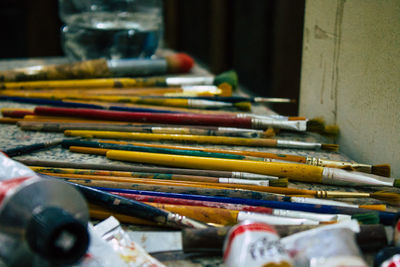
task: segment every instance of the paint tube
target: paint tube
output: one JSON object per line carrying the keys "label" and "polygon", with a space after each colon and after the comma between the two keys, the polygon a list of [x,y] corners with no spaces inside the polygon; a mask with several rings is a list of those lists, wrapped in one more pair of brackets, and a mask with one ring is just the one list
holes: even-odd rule
{"label": "paint tube", "polygon": [[87,231],[88,213],[86,202],[82,195],[72,186],[57,180],[41,179],[23,165],[19,164],[3,155],[0,155],[0,168],[1,172],[0,189],[0,245],[0,257],[3,264],[7,266],[39,266],[72,264],[80,260],[87,250],[89,243],[89,236]]}
{"label": "paint tube", "polygon": [[398,221],[397,219],[396,226],[395,224],[393,231],[394,229],[393,236],[393,242],[394,246],[399,247],[400,247],[400,218]]}
{"label": "paint tube", "polygon": [[236,267],[243,266],[250,267],[263,266],[267,267],[271,266],[278,267],[292,267],[292,261],[288,254],[281,244],[279,236],[275,229],[271,226],[267,224],[258,222],[246,221],[231,228],[225,240],[223,249],[224,253],[223,258],[226,267]]}
{"label": "paint tube", "polygon": [[35,176],[35,173],[30,169],[22,164],[11,159],[4,154],[0,152],[0,181],[1,181],[14,178],[27,177],[31,177]]}
{"label": "paint tube", "polygon": [[[107,219],[94,226],[94,233],[102,238],[108,245],[112,247],[113,252],[117,254],[122,261],[124,266],[137,267],[161,267],[166,266],[149,255],[141,246],[132,241],[127,232],[122,229],[118,220],[111,216]],[[113,263],[109,266],[122,266]],[[108,266],[107,264],[102,266]]]}
{"label": "paint tube", "polygon": [[379,267],[395,267],[400,266],[400,248],[398,247],[386,247],[378,252],[375,256],[374,262],[374,266]]}
{"label": "paint tube", "polygon": [[355,240],[355,233],[360,231],[359,224],[353,220],[341,223],[333,224],[298,233],[281,239],[283,246],[287,249],[294,260],[296,267],[318,267],[322,266],[327,267],[366,267],[368,266],[363,259]]}

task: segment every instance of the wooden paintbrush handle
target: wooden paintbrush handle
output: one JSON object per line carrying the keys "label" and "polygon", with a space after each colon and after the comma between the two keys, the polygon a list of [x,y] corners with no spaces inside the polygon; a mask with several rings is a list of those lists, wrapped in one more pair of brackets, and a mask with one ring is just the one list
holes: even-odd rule
{"label": "wooden paintbrush handle", "polygon": [[104,110],[84,109],[53,108],[49,107],[37,107],[35,110],[35,114],[39,115],[62,116],[68,116],[85,118],[96,119],[119,121],[142,122],[174,124],[203,125],[233,127],[244,128],[252,128],[251,119],[249,118],[237,118],[233,116],[219,115],[188,114],[183,113],[173,114],[163,114],[139,112],[109,111]]}
{"label": "wooden paintbrush handle", "polygon": [[111,75],[108,69],[107,62],[105,59],[97,59],[95,60],[91,60],[65,64],[55,65],[42,66],[42,68],[26,68],[10,70],[0,72],[0,81],[6,82],[19,81],[44,80],[53,80],[85,78],[102,77],[106,77]]}

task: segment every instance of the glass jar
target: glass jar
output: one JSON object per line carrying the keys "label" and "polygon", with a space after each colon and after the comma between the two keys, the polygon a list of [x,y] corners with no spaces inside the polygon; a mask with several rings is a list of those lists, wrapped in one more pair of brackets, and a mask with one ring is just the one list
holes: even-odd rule
{"label": "glass jar", "polygon": [[162,0],[59,0],[59,11],[60,17],[64,24],[62,31],[62,44],[65,54],[72,59],[81,60],[100,58],[114,59],[127,58],[142,58],[151,57],[157,49],[162,38],[163,28],[163,23]]}

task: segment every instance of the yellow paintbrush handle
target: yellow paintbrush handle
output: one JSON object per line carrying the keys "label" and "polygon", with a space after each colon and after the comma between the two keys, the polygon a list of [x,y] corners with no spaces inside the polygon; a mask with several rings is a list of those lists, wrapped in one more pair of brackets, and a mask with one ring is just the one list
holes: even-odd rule
{"label": "yellow paintbrush handle", "polygon": [[238,160],[200,157],[187,156],[163,154],[111,150],[106,153],[107,158],[117,160],[154,164],[178,167],[188,167],[215,170],[234,171],[249,172],[288,178],[294,180],[320,183],[322,179],[322,167],[299,164],[286,163],[264,162],[258,161]]}

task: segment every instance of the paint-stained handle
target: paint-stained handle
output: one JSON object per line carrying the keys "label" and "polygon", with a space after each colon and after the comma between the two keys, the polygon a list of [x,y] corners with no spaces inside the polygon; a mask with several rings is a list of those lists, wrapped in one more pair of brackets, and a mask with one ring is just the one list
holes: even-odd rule
{"label": "paint-stained handle", "polygon": [[45,80],[79,79],[101,77],[107,77],[111,75],[108,69],[107,65],[107,61],[104,59],[98,59],[94,60],[91,60],[65,64],[53,65],[36,66],[24,68],[9,70],[0,72],[0,81],[3,82],[22,81]]}

